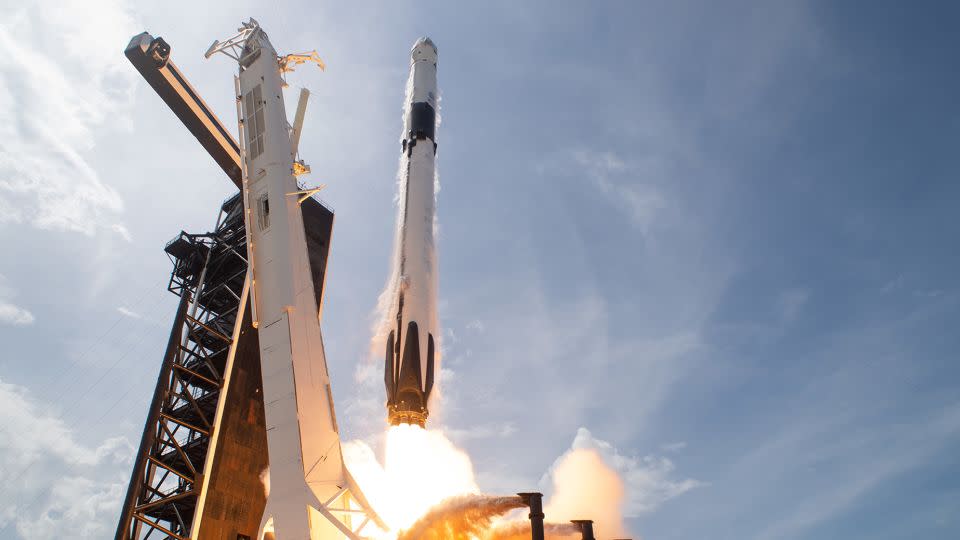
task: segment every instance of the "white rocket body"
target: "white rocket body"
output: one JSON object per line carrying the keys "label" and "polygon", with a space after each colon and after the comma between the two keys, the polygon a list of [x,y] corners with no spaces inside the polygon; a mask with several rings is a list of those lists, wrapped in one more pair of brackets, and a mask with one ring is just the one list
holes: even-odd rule
{"label": "white rocket body", "polygon": [[435,176],[437,88],[437,50],[430,38],[422,38],[416,42],[411,52],[410,78],[405,106],[403,152],[401,164],[401,189],[395,254],[398,260],[394,261],[396,282],[390,289],[395,296],[391,301],[390,330],[387,338],[385,360],[385,382],[387,397],[388,419],[391,424],[408,423],[424,426],[428,415],[429,403],[440,361],[437,303],[438,278],[434,223],[435,211]]}
{"label": "white rocket body", "polygon": [[348,513],[337,514],[331,502],[339,499],[338,508],[351,506],[361,520],[368,507],[343,463],[310,266],[296,179],[293,173],[294,156],[283,98],[281,73],[276,52],[259,26],[246,39],[240,59],[239,87],[243,113],[243,145],[245,157],[245,201],[255,323],[258,328],[269,460],[269,490],[260,534],[272,532],[278,540],[312,540],[354,537]]}

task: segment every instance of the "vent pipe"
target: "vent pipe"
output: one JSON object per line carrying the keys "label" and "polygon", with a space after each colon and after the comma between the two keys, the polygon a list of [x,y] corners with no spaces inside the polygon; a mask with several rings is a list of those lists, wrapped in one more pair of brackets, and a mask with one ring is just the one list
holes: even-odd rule
{"label": "vent pipe", "polygon": [[572,520],[571,522],[579,528],[581,535],[582,540],[595,540],[593,529],[593,520]]}
{"label": "vent pipe", "polygon": [[542,507],[542,494],[537,492],[530,492],[528,493],[518,493],[524,504],[530,508],[529,518],[531,523],[531,540],[544,540],[544,515]]}

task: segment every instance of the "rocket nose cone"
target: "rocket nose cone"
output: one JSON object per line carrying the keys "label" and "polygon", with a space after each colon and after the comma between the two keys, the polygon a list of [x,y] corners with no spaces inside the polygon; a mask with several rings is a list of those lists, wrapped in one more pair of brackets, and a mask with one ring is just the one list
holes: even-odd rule
{"label": "rocket nose cone", "polygon": [[428,37],[422,37],[416,41],[411,50],[411,59],[413,63],[420,60],[428,60],[436,63],[438,54],[436,46],[432,40]]}

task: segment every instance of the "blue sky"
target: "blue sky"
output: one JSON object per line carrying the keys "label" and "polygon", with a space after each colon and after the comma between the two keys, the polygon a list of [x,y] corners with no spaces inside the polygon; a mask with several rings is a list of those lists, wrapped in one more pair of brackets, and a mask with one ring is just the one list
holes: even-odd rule
{"label": "blue sky", "polygon": [[388,273],[401,108],[410,43],[429,34],[440,50],[439,213],[445,400],[439,420],[472,456],[482,488],[501,493],[530,489],[585,427],[627,478],[631,532],[646,539],[957,538],[960,532],[960,372],[957,368],[960,256],[957,250],[958,138],[955,7],[940,2],[913,9],[902,3],[734,2],[512,3],[234,3],[197,10],[195,3],[129,4],[121,0],[100,0],[81,7],[30,2],[5,6],[0,35],[0,275],[0,537],[104,537],[114,524],[176,299],[163,289],[170,270],[161,246],[181,230],[207,230],[232,186],[121,55],[128,38],[145,29],[170,41],[174,59],[228,126],[234,121],[230,62],[201,57],[208,45],[254,15],[283,52],[317,49],[329,65],[325,74],[302,67],[290,80],[313,91],[301,148],[336,215],[324,319],[325,342],[345,437],[374,438],[382,422],[382,388],[367,355],[376,299]]}

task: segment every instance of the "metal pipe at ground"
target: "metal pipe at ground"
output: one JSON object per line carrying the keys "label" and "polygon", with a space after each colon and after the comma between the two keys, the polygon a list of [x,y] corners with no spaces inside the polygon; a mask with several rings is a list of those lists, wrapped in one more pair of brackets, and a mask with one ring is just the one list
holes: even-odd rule
{"label": "metal pipe at ground", "polygon": [[525,505],[529,507],[530,511],[528,516],[531,523],[531,540],[544,540],[545,536],[544,529],[544,520],[545,516],[542,507],[542,494],[537,492],[528,492],[526,493],[518,493]]}
{"label": "metal pipe at ground", "polygon": [[570,522],[578,527],[581,533],[582,540],[596,540],[593,532],[593,520],[573,520]]}

